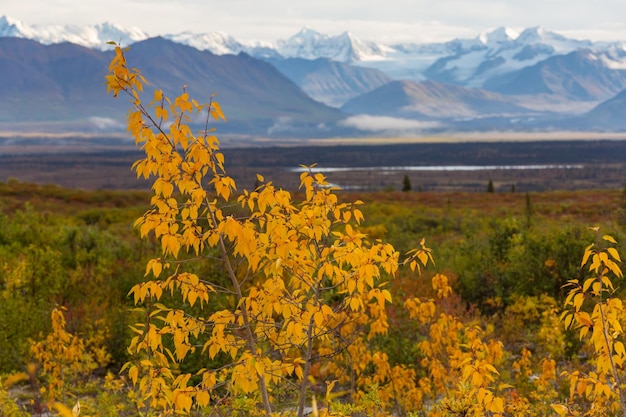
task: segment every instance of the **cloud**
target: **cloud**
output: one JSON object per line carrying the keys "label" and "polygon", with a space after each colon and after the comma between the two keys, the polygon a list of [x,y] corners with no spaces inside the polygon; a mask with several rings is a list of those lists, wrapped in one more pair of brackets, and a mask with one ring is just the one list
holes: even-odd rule
{"label": "cloud", "polygon": [[275,119],[273,125],[267,129],[267,135],[293,134],[305,132],[312,132],[314,131],[320,133],[329,131],[329,127],[324,123],[319,123],[314,127],[305,125],[288,116],[282,116]]}
{"label": "cloud", "polygon": [[356,115],[343,120],[338,123],[342,126],[357,129],[362,131],[375,132],[379,133],[383,132],[399,134],[404,133],[415,133],[430,129],[439,128],[443,126],[440,122],[421,121],[392,117],[382,116],[360,115]]}
{"label": "cloud", "polygon": [[295,127],[293,124],[293,121],[291,117],[283,116],[278,118],[277,118],[272,126],[268,128],[267,133],[271,135],[272,134],[277,134],[293,131]]}
{"label": "cloud", "polygon": [[110,118],[104,117],[94,116],[89,118],[89,122],[93,124],[96,129],[103,130],[115,130],[124,129],[125,127],[124,123],[123,123],[118,120]]}

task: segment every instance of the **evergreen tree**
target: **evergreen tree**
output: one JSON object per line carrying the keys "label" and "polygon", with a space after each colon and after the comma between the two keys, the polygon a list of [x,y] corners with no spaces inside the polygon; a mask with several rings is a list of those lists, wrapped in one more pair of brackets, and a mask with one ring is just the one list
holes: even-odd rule
{"label": "evergreen tree", "polygon": [[403,184],[402,191],[405,192],[411,191],[412,189],[411,183],[409,178],[408,175],[405,175],[403,179]]}
{"label": "evergreen tree", "polygon": [[533,211],[533,210],[529,193],[526,193],[525,198],[525,208],[526,226],[529,227],[531,226]]}

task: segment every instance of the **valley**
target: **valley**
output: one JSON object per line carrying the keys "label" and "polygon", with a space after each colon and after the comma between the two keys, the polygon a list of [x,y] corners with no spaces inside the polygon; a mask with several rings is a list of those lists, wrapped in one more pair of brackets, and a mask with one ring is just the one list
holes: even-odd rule
{"label": "valley", "polygon": [[[532,136],[525,138],[511,136],[508,141],[501,141],[507,136],[485,136],[481,142],[472,136],[460,136],[455,140],[433,137],[410,141],[403,138],[359,140],[342,139],[326,140],[293,140],[275,141],[225,135],[222,141],[228,171],[240,188],[253,189],[257,173],[289,190],[297,190],[299,183],[297,170],[300,165],[314,165],[325,173],[330,182],[347,190],[360,191],[392,191],[401,189],[405,174],[409,178],[413,191],[454,191],[485,192],[489,181],[493,182],[496,192],[529,192],[554,190],[617,189],[626,185],[626,140],[619,135],[599,135],[592,140],[571,133],[571,138],[547,135],[540,140]],[[133,162],[141,157],[141,153],[124,137],[70,137],[52,138],[22,137],[18,140],[0,137],[0,181],[14,180],[84,189],[146,189],[150,184],[136,178],[130,169]]]}

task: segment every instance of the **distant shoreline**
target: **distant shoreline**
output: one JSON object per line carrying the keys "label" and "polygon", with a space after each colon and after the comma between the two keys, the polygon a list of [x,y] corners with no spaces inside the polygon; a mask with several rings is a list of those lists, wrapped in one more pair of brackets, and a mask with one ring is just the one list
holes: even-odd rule
{"label": "distant shoreline", "polygon": [[350,138],[322,139],[307,139],[309,145],[323,145],[340,144],[361,145],[408,144],[431,143],[471,143],[494,142],[529,142],[552,141],[578,141],[601,140],[626,140],[626,132],[586,132],[566,131],[544,132],[506,132],[491,131],[487,132],[452,132],[444,134],[431,135],[427,135],[419,137],[372,137]]}
{"label": "distant shoreline", "polygon": [[[539,132],[508,132],[504,131],[472,132],[454,132],[416,136],[378,136],[319,138],[272,138],[259,136],[231,134],[225,133],[221,135],[219,130],[214,133],[220,140],[222,148],[245,148],[329,146],[376,146],[387,145],[484,143],[593,141],[601,140],[616,141],[626,141],[626,132],[591,132],[569,131]],[[37,132],[0,130],[0,154],[21,154],[70,152],[100,152],[108,150],[119,151],[137,149],[129,134],[122,132]]]}
{"label": "distant shoreline", "polygon": [[[384,144],[375,141],[349,140],[319,141],[305,140],[295,143],[234,144],[222,137],[222,149],[229,174],[237,181],[238,188],[254,188],[257,173],[289,190],[298,190],[299,175],[289,170],[302,165],[333,171],[327,173],[329,180],[345,189],[375,191],[399,188],[406,174],[416,190],[433,191],[483,191],[490,179],[499,191],[514,189],[519,192],[565,189],[613,189],[625,187],[626,177],[626,137],[602,134],[591,139],[580,137],[567,139],[553,135],[537,141],[537,136],[524,138],[508,136],[508,140],[479,141],[466,136],[464,141],[429,141],[424,139],[400,142],[385,140]],[[19,138],[0,138],[0,182],[13,177],[21,181],[56,184],[72,188],[97,189],[147,188],[147,182],[138,181],[130,166],[144,156],[131,140],[116,138],[59,138],[55,139]],[[499,169],[503,167],[539,167],[543,169]]]}

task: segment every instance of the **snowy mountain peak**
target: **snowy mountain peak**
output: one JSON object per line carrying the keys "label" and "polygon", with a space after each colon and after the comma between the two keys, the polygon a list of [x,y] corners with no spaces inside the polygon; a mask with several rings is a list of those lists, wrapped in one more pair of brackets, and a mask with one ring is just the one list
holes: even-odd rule
{"label": "snowy mountain peak", "polygon": [[32,29],[22,22],[4,15],[0,17],[0,37],[20,37],[29,38],[34,35]]}
{"label": "snowy mountain peak", "polygon": [[305,27],[296,34],[285,41],[277,41],[277,52],[284,57],[291,58],[302,58],[306,59],[327,58],[342,62],[350,62],[374,59],[379,59],[384,56],[386,50],[390,49],[372,42],[362,41],[349,32],[345,32],[339,35],[333,36],[322,34],[309,28]]}
{"label": "snowy mountain peak", "polygon": [[339,37],[338,38],[346,39],[352,41],[358,41],[360,40],[349,31],[346,31],[337,36]]}
{"label": "snowy mountain peak", "polygon": [[6,16],[0,16],[0,36],[5,37],[20,37],[35,40],[43,44],[50,44],[64,42],[70,42],[90,48],[103,49],[109,49],[113,46],[105,44],[109,41],[114,41],[119,42],[125,46],[140,40],[147,39],[148,35],[139,29],[135,28],[124,28],[118,25],[111,23],[105,23],[89,26],[61,25],[35,26],[29,26],[20,21],[11,18]]}
{"label": "snowy mountain peak", "polygon": [[216,32],[199,34],[188,32],[184,32],[177,34],[168,34],[163,37],[167,39],[196,48],[196,49],[209,51],[216,55],[233,54],[237,54],[245,50],[244,45],[235,40],[233,37],[221,32]]}
{"label": "snowy mountain peak", "polygon": [[[501,27],[485,32],[472,39],[455,39],[449,42],[427,44],[411,43],[388,45],[362,40],[348,31],[332,36],[321,33],[309,27],[304,27],[290,38],[267,44],[255,43],[242,43],[227,34],[219,32],[197,34],[189,32],[164,35],[166,39],[219,55],[245,53],[261,59],[298,58],[312,60],[321,58],[378,69],[393,78],[420,81],[426,79],[473,87],[482,87],[489,80],[536,64],[551,57],[585,49],[600,54],[595,58],[590,56],[585,59],[601,60],[609,68],[626,69],[626,42],[594,43],[590,41],[571,39],[538,26],[523,30],[519,35],[509,28]],[[126,28],[109,22],[90,26],[31,26],[6,16],[0,16],[0,37],[19,37],[31,39],[44,44],[70,42],[91,48],[108,49],[107,41],[115,41],[126,46],[149,37],[146,33],[136,28]]]}
{"label": "snowy mountain peak", "polygon": [[302,44],[314,42],[318,42],[326,40],[330,38],[330,36],[323,34],[312,29],[308,27],[304,27],[298,32],[289,38],[286,42],[292,44]]}
{"label": "snowy mountain peak", "polygon": [[483,33],[479,35],[479,39],[483,44],[487,45],[491,45],[504,43],[509,42],[517,38],[519,35],[518,33],[509,28],[503,27],[499,27],[491,31]]}
{"label": "snowy mountain peak", "polygon": [[554,32],[547,31],[546,29],[541,26],[536,27],[528,28],[522,31],[522,33],[517,37],[516,41],[519,43],[524,43],[528,44],[537,43],[543,43],[549,41],[562,41],[566,39],[565,37]]}
{"label": "snowy mountain peak", "polygon": [[559,53],[565,53],[582,48],[591,48],[595,45],[591,41],[571,39],[557,33],[547,30],[540,26],[525,29],[514,41],[515,44],[520,45],[546,45],[553,49],[554,52]]}
{"label": "snowy mountain peak", "polygon": [[90,32],[94,35],[92,47],[102,49],[106,49],[105,43],[112,40],[123,45],[129,45],[135,42],[147,39],[150,36],[141,30],[135,27],[128,28],[109,22],[104,23],[95,25],[92,30],[88,27],[82,29],[86,32]]}

